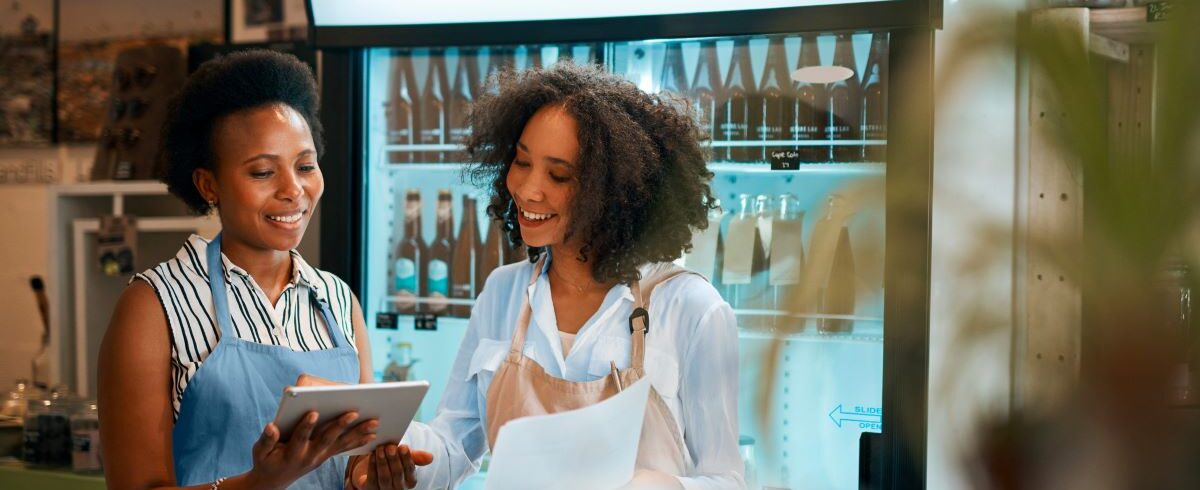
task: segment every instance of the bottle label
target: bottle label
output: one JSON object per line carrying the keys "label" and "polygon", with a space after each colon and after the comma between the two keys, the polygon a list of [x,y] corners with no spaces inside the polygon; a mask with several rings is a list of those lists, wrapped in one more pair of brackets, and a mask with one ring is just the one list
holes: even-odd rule
{"label": "bottle label", "polygon": [[441,143],[442,137],[442,131],[439,127],[435,129],[424,129],[420,130],[420,138],[422,144],[437,144]]}
{"label": "bottle label", "polygon": [[394,289],[399,293],[404,293],[415,294],[417,291],[417,279],[415,262],[408,258],[401,258],[395,261],[394,270]]}
{"label": "bottle label", "polygon": [[780,139],[780,138],[783,133],[783,128],[776,125],[761,125],[757,127],[760,138],[765,140],[772,141]]}
{"label": "bottle label", "polygon": [[818,125],[794,125],[790,127],[790,133],[793,140],[809,140],[816,139],[820,129]]}
{"label": "bottle label", "polygon": [[444,301],[449,295],[448,265],[445,261],[437,259],[432,259],[428,265],[427,282],[429,291],[428,292],[430,311],[434,313],[439,313],[444,311],[448,304]]}
{"label": "bottle label", "polygon": [[420,216],[420,205],[419,201],[413,200],[409,200],[406,204],[405,213],[405,217],[406,221],[411,222],[417,220]]}
{"label": "bottle label", "polygon": [[720,124],[721,134],[728,140],[740,140],[744,139],[748,129],[748,125],[744,123],[728,122]]}

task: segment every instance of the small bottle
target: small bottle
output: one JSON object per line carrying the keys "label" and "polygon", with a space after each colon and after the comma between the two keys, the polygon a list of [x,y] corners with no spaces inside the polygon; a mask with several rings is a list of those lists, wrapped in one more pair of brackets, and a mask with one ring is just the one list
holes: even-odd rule
{"label": "small bottle", "polygon": [[[446,142],[445,96],[448,91],[446,69],[444,56],[442,51],[434,51],[429,56],[429,70],[419,103],[420,107],[418,112],[420,120],[419,129],[417,133],[419,145],[440,145]],[[420,163],[439,163],[445,160],[446,154],[441,151],[425,151],[420,153]]]}
{"label": "small bottle", "polygon": [[[412,145],[414,141],[414,111],[411,92],[416,89],[410,53],[406,51],[393,53],[390,61],[391,65],[388,99],[384,104],[387,123],[387,144],[392,145]],[[393,150],[388,152],[388,163],[410,163],[413,159],[413,152],[409,150]]]}

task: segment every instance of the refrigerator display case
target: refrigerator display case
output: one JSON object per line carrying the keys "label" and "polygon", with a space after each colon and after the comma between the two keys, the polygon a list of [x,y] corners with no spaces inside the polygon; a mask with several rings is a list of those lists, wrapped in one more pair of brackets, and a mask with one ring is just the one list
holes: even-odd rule
{"label": "refrigerator display case", "polygon": [[[474,302],[490,270],[526,257],[509,244],[486,214],[488,192],[469,180],[461,144],[470,132],[465,115],[496,70],[545,68],[557,62],[597,63],[651,93],[667,93],[694,113],[710,147],[713,191],[721,206],[678,263],[704,274],[736,311],[739,326],[741,446],[749,488],[923,488],[928,281],[929,106],[899,96],[929,92],[929,54],[937,8],[929,3],[905,0],[873,2],[757,1],[730,11],[713,1],[643,6],[621,1],[574,7],[579,11],[537,10],[538,1],[497,9],[471,2],[452,2],[442,7],[392,7],[379,2],[309,1],[313,38],[322,52],[322,92],[327,151],[322,163],[327,182],[321,230],[321,266],[346,278],[363,304],[377,379],[428,379],[432,386],[417,418],[432,419]],[[819,285],[815,301],[801,307],[794,301],[801,281]],[[897,204],[898,190],[919,195]],[[901,166],[888,156],[895,153],[905,155]]]}

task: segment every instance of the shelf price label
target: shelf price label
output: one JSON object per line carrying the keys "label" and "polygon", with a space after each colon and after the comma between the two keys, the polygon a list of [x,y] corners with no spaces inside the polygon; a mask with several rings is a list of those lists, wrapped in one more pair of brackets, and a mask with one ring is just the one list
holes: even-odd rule
{"label": "shelf price label", "polygon": [[1170,12],[1172,8],[1172,4],[1169,2],[1162,1],[1164,2],[1153,2],[1146,5],[1147,11],[1147,16],[1146,18],[1148,22],[1155,22],[1168,20],[1170,16]]}
{"label": "shelf price label", "polygon": [[770,166],[771,170],[783,171],[798,170],[800,166],[800,152],[793,149],[775,150],[770,151]]}
{"label": "shelf price label", "polygon": [[376,316],[376,321],[375,325],[376,329],[381,329],[394,330],[398,329],[398,314],[393,312],[379,312]]}

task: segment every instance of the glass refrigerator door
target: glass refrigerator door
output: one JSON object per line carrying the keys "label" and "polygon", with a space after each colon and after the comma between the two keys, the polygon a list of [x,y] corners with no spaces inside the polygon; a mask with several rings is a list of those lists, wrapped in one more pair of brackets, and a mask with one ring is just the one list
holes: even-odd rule
{"label": "glass refrigerator door", "polygon": [[519,69],[549,65],[560,59],[600,62],[650,93],[669,93],[698,119],[712,149],[713,190],[723,209],[710,215],[710,228],[695,233],[692,248],[678,262],[706,276],[736,311],[739,324],[741,449],[749,488],[858,489],[861,435],[879,432],[882,424],[884,199],[888,33],[884,32],[821,33],[585,44],[457,47],[422,49],[372,49],[368,61],[367,251],[369,255],[364,309],[376,321],[372,333],[377,376],[383,379],[428,379],[432,387],[418,418],[431,420],[467,324],[473,299],[492,268],[525,257],[509,247],[486,216],[487,190],[469,181],[460,144],[469,131],[463,116],[488,75],[503,66]]}

